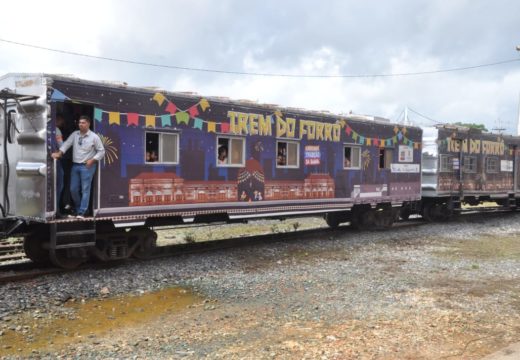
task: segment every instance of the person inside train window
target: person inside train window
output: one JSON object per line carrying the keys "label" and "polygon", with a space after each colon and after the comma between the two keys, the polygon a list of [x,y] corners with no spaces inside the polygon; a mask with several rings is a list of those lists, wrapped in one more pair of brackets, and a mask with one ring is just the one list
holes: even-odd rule
{"label": "person inside train window", "polygon": [[226,138],[220,138],[218,139],[217,154],[217,164],[221,165],[225,165],[230,163],[229,160],[229,153],[230,139]]}
{"label": "person inside train window", "polygon": [[155,133],[151,132],[150,133],[146,133],[146,145],[145,162],[157,162],[158,160],[158,156],[157,156],[159,148],[159,133]]}
{"label": "person inside train window", "polygon": [[351,167],[351,147],[345,147],[344,150],[344,167],[347,168]]}
{"label": "person inside train window", "polygon": [[223,145],[218,148],[218,164],[227,164],[228,162],[228,150],[226,146]]}
{"label": "person inside train window", "polygon": [[157,162],[158,160],[157,152],[156,151],[152,151],[150,154],[150,160],[148,161],[153,162]]}
{"label": "person inside train window", "polygon": [[288,165],[287,164],[287,144],[283,142],[279,142],[277,145],[278,149],[277,161],[277,165],[282,166]]}

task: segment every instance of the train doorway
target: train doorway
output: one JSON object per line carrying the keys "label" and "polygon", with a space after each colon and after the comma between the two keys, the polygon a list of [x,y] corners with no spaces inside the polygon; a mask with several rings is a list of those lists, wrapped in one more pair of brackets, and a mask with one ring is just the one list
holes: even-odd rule
{"label": "train doorway", "polygon": [[[93,118],[94,112],[94,105],[71,102],[57,102],[53,112],[53,116],[57,128],[59,126],[63,136],[63,142],[75,131],[79,130],[78,123],[80,116],[85,115],[91,119],[90,130],[95,132],[95,122]],[[62,183],[62,190],[56,205],[59,210],[60,214],[66,215],[74,213],[74,206],[70,192],[70,185],[72,165],[72,147],[63,155],[61,160],[60,158],[63,172]],[[86,214],[89,216],[94,216],[94,210],[98,208],[99,200],[98,198],[100,169],[99,163],[92,182],[90,196],[89,207]]]}

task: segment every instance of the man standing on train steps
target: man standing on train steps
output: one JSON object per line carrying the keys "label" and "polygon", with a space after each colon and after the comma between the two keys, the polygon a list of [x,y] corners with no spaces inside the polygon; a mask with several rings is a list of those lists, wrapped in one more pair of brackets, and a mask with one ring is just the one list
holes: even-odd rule
{"label": "man standing on train steps", "polygon": [[70,187],[71,195],[76,211],[77,218],[84,218],[89,207],[90,191],[93,177],[95,173],[97,162],[104,158],[105,150],[100,137],[90,130],[91,118],[85,115],[81,115],[78,122],[79,130],[74,131],[63,144],[60,148],[58,152],[52,154],[53,159],[59,159],[72,145],[73,149],[73,164],[71,172],[71,182]]}

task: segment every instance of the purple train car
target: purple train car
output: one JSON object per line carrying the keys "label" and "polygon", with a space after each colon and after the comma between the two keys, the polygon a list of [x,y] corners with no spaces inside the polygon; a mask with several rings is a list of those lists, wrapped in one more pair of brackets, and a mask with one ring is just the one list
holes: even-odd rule
{"label": "purple train car", "polygon": [[[41,74],[10,74],[0,78],[2,108],[1,124],[3,143],[0,199],[5,235],[24,231],[26,254],[35,261],[51,261],[60,266],[75,266],[91,256],[106,260],[145,255],[155,243],[155,234],[150,227],[196,222],[239,221],[256,218],[283,218],[291,216],[323,215],[331,227],[347,221],[359,226],[390,226],[402,204],[418,201],[421,196],[421,128],[393,124],[381,118],[348,115],[342,116],[255,103],[130,87],[123,84],[87,81],[69,77]],[[93,118],[91,127],[102,139],[106,152],[93,181],[90,216],[83,220],[60,219],[57,215],[67,200],[56,198],[56,162],[49,155],[55,151],[56,117],[61,116],[65,121],[62,131],[65,136],[76,128],[76,122],[81,114]]]}
{"label": "purple train car", "polygon": [[[431,220],[444,220],[450,217],[456,209],[460,209],[461,204],[477,205],[483,202],[495,202],[505,207],[516,208],[520,196],[519,161],[520,138],[515,136],[486,133],[479,130],[450,125],[441,125],[431,128],[425,128],[423,136],[422,191],[421,213],[424,218]],[[402,212],[406,214],[411,212],[405,207]]]}

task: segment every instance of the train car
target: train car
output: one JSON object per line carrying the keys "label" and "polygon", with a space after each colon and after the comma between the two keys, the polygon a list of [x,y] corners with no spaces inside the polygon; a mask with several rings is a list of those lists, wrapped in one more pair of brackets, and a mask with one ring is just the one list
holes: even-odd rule
{"label": "train car", "polygon": [[422,198],[420,211],[424,218],[431,220],[446,220],[465,203],[471,205],[476,205],[486,202],[494,202],[500,205],[514,209],[518,206],[519,190],[519,171],[518,152],[520,141],[518,137],[498,134],[486,133],[479,130],[450,125],[441,125],[423,129]]}
{"label": "train car", "polygon": [[[60,267],[74,267],[90,257],[106,260],[147,255],[155,244],[154,227],[188,223],[245,221],[256,218],[283,218],[291,216],[323,215],[331,227],[349,221],[358,226],[390,226],[402,204],[418,201],[421,195],[421,128],[393,124],[384,119],[365,116],[337,115],[214,97],[204,97],[189,93],[174,93],[105,82],[95,82],[62,76],[42,74],[8,74],[0,79],[4,111],[0,123],[3,139],[0,201],[5,235],[25,233],[24,247],[28,256],[36,262],[51,261]],[[101,137],[106,153],[94,177],[89,216],[84,219],[59,218],[63,200],[56,197],[56,161],[49,155],[55,151],[56,117],[65,119],[64,134],[73,131],[80,115],[89,115],[93,120],[90,128]]]}

